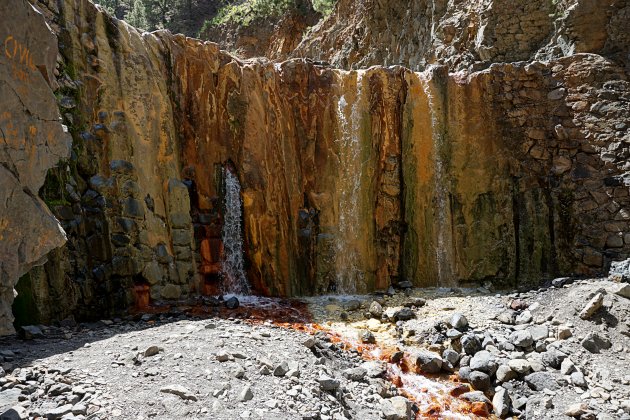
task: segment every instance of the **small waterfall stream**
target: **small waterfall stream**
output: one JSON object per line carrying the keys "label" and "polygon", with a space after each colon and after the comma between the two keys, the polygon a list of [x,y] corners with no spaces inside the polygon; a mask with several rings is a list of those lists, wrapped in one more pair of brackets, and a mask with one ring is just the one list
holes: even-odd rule
{"label": "small waterfall stream", "polygon": [[[336,141],[339,146],[339,166],[340,170],[339,183],[340,196],[339,201],[339,230],[336,235],[335,246],[336,292],[342,294],[355,294],[357,290],[357,283],[364,283],[364,274],[361,268],[359,251],[356,249],[355,245],[361,234],[360,229],[360,200],[362,171],[360,130],[361,124],[360,106],[362,99],[362,86],[364,71],[357,71],[356,87],[357,86],[356,96],[353,103],[349,104],[344,94],[340,96],[337,106],[337,114],[340,124],[340,136]],[[350,119],[346,118],[348,107],[350,107]]]}
{"label": "small waterfall stream", "polygon": [[223,176],[225,192],[224,201],[224,216],[222,232],[222,238],[224,250],[222,260],[222,275],[223,279],[222,288],[222,292],[226,294],[249,295],[250,289],[245,272],[244,265],[244,245],[242,223],[242,210],[241,187],[238,178],[228,167],[223,168]]}

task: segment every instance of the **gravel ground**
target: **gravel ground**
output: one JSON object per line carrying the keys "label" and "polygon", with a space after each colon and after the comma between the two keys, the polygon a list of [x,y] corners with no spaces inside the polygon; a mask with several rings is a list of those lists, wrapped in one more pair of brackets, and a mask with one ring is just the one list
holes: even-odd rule
{"label": "gravel ground", "polygon": [[[141,419],[364,419],[447,418],[472,418],[494,409],[497,415],[529,418],[630,419],[630,299],[624,295],[621,284],[603,280],[572,280],[558,280],[555,287],[522,293],[493,293],[487,290],[434,289],[408,290],[388,296],[323,296],[290,303],[265,299],[244,298],[238,310],[205,309],[207,302],[200,302],[194,307],[171,308],[165,312],[78,325],[69,320],[56,327],[25,328],[25,340],[14,337],[0,339],[0,413],[14,406],[11,419],[29,418],[100,419],[110,418]],[[580,317],[580,313],[595,301],[588,316]],[[469,352],[471,342],[479,347]]]}

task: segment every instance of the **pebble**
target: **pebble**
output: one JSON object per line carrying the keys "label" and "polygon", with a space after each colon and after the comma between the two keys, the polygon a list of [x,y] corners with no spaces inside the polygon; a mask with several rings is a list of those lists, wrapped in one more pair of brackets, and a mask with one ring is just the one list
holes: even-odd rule
{"label": "pebble", "polygon": [[597,293],[586,305],[581,311],[579,315],[580,319],[586,320],[592,317],[603,305],[604,297],[602,293]]}
{"label": "pebble", "polygon": [[450,325],[455,329],[461,331],[465,331],[468,327],[468,321],[466,317],[461,313],[456,313],[454,314],[453,314],[450,320]]}
{"label": "pebble", "polygon": [[505,418],[509,414],[511,407],[511,400],[509,394],[505,388],[499,387],[494,396],[492,402],[493,407],[493,411],[495,415],[501,418]]}
{"label": "pebble", "polygon": [[241,391],[239,395],[239,401],[241,402],[245,402],[250,400],[253,399],[253,393],[251,389],[251,385],[247,384]]}
{"label": "pebble", "polygon": [[168,385],[161,388],[160,391],[164,393],[168,393],[176,395],[185,400],[197,401],[197,397],[189,390],[183,386],[179,385]]}

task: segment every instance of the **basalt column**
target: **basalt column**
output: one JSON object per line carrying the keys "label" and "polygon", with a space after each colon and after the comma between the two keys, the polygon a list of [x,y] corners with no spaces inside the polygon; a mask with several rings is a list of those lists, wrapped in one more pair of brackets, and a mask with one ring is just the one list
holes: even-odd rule
{"label": "basalt column", "polygon": [[448,75],[446,67],[439,67],[420,73],[406,73],[408,90],[403,119],[403,171],[405,182],[405,219],[409,225],[405,237],[403,265],[405,277],[419,286],[453,286],[465,281],[480,281],[486,278],[514,278],[514,260],[508,255],[513,246],[510,179],[507,170],[508,160],[501,146],[499,134],[493,123],[496,119],[491,106],[485,106],[483,93],[493,88],[482,78],[464,80]]}

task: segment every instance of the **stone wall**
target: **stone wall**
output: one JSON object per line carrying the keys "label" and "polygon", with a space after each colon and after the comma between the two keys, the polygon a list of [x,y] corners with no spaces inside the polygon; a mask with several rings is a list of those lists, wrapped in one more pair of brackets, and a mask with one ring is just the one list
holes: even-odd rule
{"label": "stone wall", "polygon": [[597,53],[621,63],[630,63],[628,52],[630,41],[622,23],[630,12],[630,3],[626,0],[575,0],[514,2],[509,0],[458,1],[434,0],[415,0],[407,2],[372,0],[340,0],[333,14],[314,27],[292,54],[293,57],[304,57],[327,62],[338,68],[360,68],[375,65],[401,65],[416,71],[423,70],[430,64],[447,64],[452,71],[463,69],[472,70],[486,68],[493,63],[559,58],[577,53]]}
{"label": "stone wall", "polygon": [[[604,271],[611,260],[630,254],[628,220],[628,83],[625,68],[600,55],[580,54],[549,61],[494,64],[482,71],[451,72],[442,65],[417,74],[401,67],[375,67],[359,71],[336,70],[302,59],[273,64],[264,59],[238,60],[214,44],[164,32],[144,33],[110,17],[86,0],[42,1],[38,3],[58,37],[61,55],[57,61],[56,95],[74,142],[65,170],[50,171],[41,193],[69,236],[68,245],[50,254],[48,263],[22,278],[20,287],[38,309],[37,320],[43,322],[70,316],[90,318],[121,312],[149,297],[154,301],[180,299],[217,292],[221,279],[222,166],[233,166],[242,186],[246,264],[249,279],[256,293],[286,296],[334,292],[368,292],[407,280],[418,286],[457,286],[490,282],[503,287],[526,286],[563,273],[591,275]],[[530,43],[515,51],[500,43],[492,53],[505,59],[527,57]],[[494,42],[489,34],[480,45]]]}

